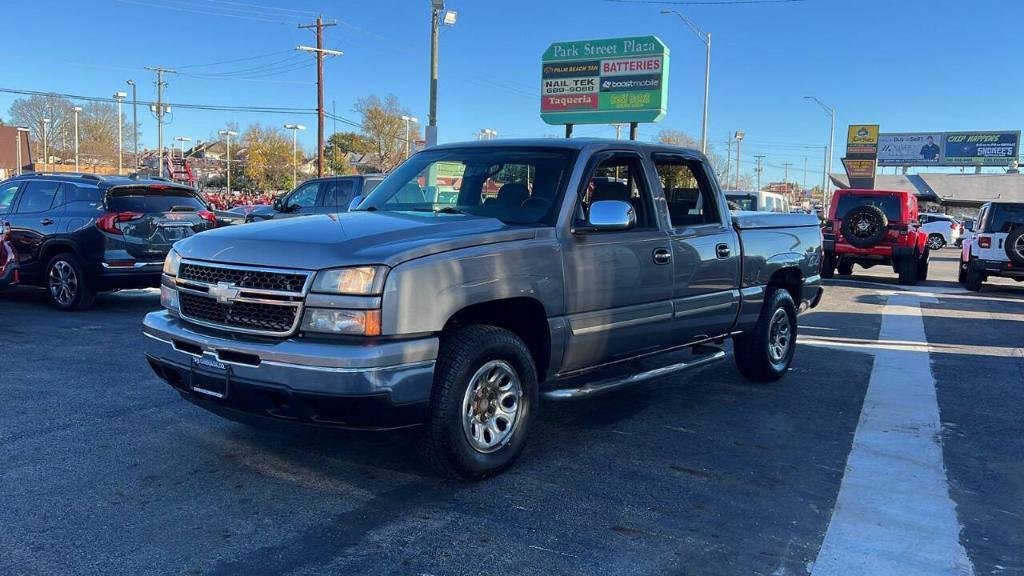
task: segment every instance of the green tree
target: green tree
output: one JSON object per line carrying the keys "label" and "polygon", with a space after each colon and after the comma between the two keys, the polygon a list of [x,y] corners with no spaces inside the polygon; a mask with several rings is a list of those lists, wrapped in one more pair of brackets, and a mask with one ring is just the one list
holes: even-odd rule
{"label": "green tree", "polygon": [[[371,145],[371,150],[378,158],[379,168],[384,171],[390,171],[405,159],[405,152],[407,147],[406,132],[406,122],[400,117],[410,114],[408,110],[402,107],[397,97],[389,94],[383,100],[376,96],[359,97],[354,107],[354,111],[360,114],[362,122],[362,135]],[[409,133],[409,142],[419,139],[419,126],[412,126]]]}
{"label": "green tree", "polygon": [[350,153],[361,154],[367,154],[373,151],[373,145],[367,138],[357,132],[338,132],[330,136],[325,146],[325,155],[329,170],[332,174],[346,175],[356,173],[346,158],[346,154]]}
{"label": "green tree", "polygon": [[[241,137],[241,144],[245,147],[247,154],[242,171],[244,182],[239,182],[238,187],[254,191],[278,190],[290,187],[292,175],[292,140],[279,128],[262,126],[258,123],[250,126]],[[233,171],[233,181],[235,176]]]}

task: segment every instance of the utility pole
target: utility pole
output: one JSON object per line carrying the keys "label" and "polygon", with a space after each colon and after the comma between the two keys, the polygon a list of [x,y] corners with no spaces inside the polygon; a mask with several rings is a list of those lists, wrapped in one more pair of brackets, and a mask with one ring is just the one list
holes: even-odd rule
{"label": "utility pole", "polygon": [[133,121],[133,139],[134,161],[135,170],[137,170],[139,162],[138,139],[137,92],[136,82],[130,79],[125,82],[132,88]]}
{"label": "utility pole", "polygon": [[47,169],[48,161],[48,152],[47,129],[47,125],[51,122],[51,118],[44,118],[41,120],[42,126],[42,133],[43,155],[43,169],[44,173]]}
{"label": "utility pole", "polygon": [[325,54],[339,56],[343,53],[339,51],[323,49],[323,28],[337,25],[334,21],[325,23],[320,15],[314,24],[299,25],[299,29],[315,29],[316,37],[316,49],[299,45],[296,50],[314,52],[316,57],[317,67],[317,107],[318,123],[317,168],[318,177],[322,177],[324,173],[324,109],[323,86],[323,58]]}
{"label": "utility pole", "polygon": [[730,134],[727,138],[727,163],[725,176],[724,181],[724,185],[727,187],[730,180],[731,168],[731,151],[732,137]]}
{"label": "utility pole", "polygon": [[80,169],[79,156],[79,115],[82,110],[82,108],[78,106],[73,107],[74,117],[74,142],[75,164],[75,170],[77,173]]}
{"label": "utility pole", "polygon": [[737,143],[737,157],[736,163],[737,167],[736,172],[736,181],[735,190],[740,190],[741,159],[741,154],[740,145],[745,136],[745,132],[741,131],[735,131],[734,137]]}
{"label": "utility pole", "polygon": [[118,91],[113,96],[117,102],[118,132],[118,175],[123,175],[123,121],[122,106],[123,100],[127,97],[127,93]]}
{"label": "utility pole", "polygon": [[616,137],[615,135],[616,140],[620,139],[621,135],[621,130],[624,124],[620,123],[615,123],[610,125],[615,129],[615,131]]}
{"label": "utility pole", "polygon": [[431,46],[429,103],[428,123],[425,134],[427,147],[435,146],[438,140],[437,129],[437,95],[438,73],[438,51],[440,27],[442,24],[446,26],[454,26],[457,20],[457,13],[453,11],[445,11],[444,0],[431,0]]}
{"label": "utility pole", "polygon": [[150,109],[156,114],[158,130],[158,177],[164,177],[164,165],[163,124],[163,118],[164,114],[170,111],[170,107],[163,104],[163,88],[167,85],[163,80],[164,73],[176,73],[176,70],[159,67],[146,67],[146,69],[155,72],[157,76],[157,104]]}
{"label": "utility pole", "polygon": [[757,180],[757,191],[760,192],[761,188],[762,159],[766,156],[764,155],[755,155],[756,163],[755,169]]}
{"label": "utility pole", "polygon": [[784,171],[784,182],[787,186],[788,188],[788,167],[792,165],[793,164],[789,162],[785,162],[783,163]]}
{"label": "utility pole", "polygon": [[803,176],[803,183],[802,187],[805,191],[806,190],[807,186],[807,158],[805,155],[804,159]]}

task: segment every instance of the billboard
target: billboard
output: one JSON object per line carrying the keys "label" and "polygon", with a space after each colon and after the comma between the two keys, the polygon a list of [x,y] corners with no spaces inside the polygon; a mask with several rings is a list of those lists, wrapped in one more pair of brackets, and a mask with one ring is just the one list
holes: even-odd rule
{"label": "billboard", "polygon": [[656,36],[633,37],[552,43],[542,57],[541,117],[547,124],[568,124],[638,122],[656,122],[665,115],[667,107],[669,50]]}
{"label": "billboard", "polygon": [[1005,166],[1018,157],[1020,136],[1020,131],[982,131],[978,132],[929,132],[880,134],[878,140],[878,166]]}
{"label": "billboard", "polygon": [[872,158],[875,156],[879,135],[879,125],[875,124],[871,125],[848,125],[847,150],[847,157],[857,157]]}

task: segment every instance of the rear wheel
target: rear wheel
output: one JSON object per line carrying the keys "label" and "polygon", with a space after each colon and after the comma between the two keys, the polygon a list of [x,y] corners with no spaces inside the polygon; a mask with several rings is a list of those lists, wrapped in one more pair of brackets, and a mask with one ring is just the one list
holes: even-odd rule
{"label": "rear wheel", "polygon": [[423,446],[426,460],[443,476],[466,479],[481,479],[498,473],[511,466],[523,450],[538,398],[536,368],[528,349],[523,341],[512,332],[498,327],[483,325],[470,325],[444,336],[435,372],[430,414]]}
{"label": "rear wheel", "polygon": [[777,381],[783,376],[791,364],[795,350],[797,333],[797,316],[795,304],[789,292],[784,289],[776,288],[769,295],[762,309],[758,320],[753,329],[734,338],[734,359],[741,374],[751,380],[762,382]]}
{"label": "rear wheel", "polygon": [[984,281],[984,273],[969,262],[967,268],[964,278],[964,286],[969,291],[980,291]]}
{"label": "rear wheel", "polygon": [[900,258],[897,264],[898,282],[901,285],[915,285],[918,280],[918,266],[919,258],[915,255]]}
{"label": "rear wheel", "polygon": [[58,254],[51,259],[47,267],[47,292],[51,304],[58,309],[65,311],[85,309],[91,306],[94,302],[96,294],[88,284],[78,258],[75,254],[69,252]]}
{"label": "rear wheel", "polygon": [[837,270],[840,275],[851,275],[853,272],[853,262],[840,262],[838,265]]}

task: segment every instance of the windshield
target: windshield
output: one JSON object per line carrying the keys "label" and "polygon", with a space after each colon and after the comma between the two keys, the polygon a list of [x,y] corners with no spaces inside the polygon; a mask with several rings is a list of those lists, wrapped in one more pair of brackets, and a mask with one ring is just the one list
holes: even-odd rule
{"label": "windshield", "polygon": [[443,150],[423,152],[412,157],[376,187],[357,210],[364,211],[423,212],[446,214],[468,214],[496,218],[510,224],[553,225],[559,202],[576,154],[572,150],[508,147]]}
{"label": "windshield", "polygon": [[888,220],[893,221],[900,221],[902,216],[901,213],[901,200],[899,196],[895,195],[878,195],[866,196],[842,195],[839,199],[836,210],[836,219],[843,219],[849,210],[859,206],[866,205],[876,206],[884,212]]}

